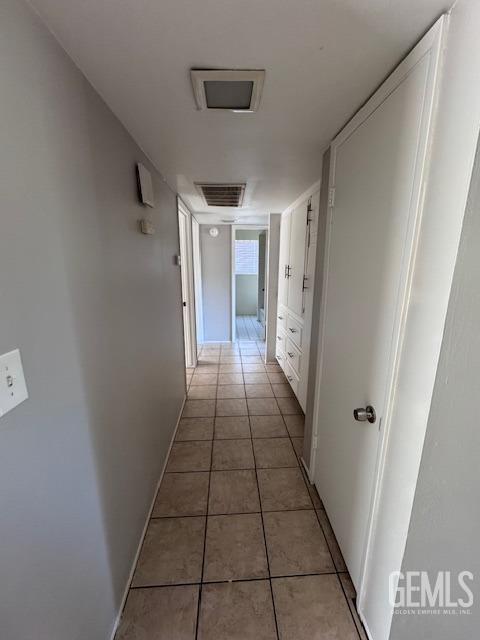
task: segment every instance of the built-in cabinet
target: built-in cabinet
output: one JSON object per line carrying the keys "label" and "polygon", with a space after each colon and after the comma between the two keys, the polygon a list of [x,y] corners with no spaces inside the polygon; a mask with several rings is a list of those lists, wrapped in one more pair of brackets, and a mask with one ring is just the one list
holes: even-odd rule
{"label": "built-in cabinet", "polygon": [[279,257],[279,276],[277,322],[276,357],[304,411],[306,406],[310,341],[312,317],[313,283],[315,267],[319,198],[319,188],[315,187],[295,204],[282,214]]}

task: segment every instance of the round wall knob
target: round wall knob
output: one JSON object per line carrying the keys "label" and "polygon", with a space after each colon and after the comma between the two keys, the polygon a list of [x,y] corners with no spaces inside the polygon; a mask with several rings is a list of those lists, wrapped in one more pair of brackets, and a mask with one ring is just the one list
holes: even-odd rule
{"label": "round wall knob", "polygon": [[366,421],[373,423],[376,421],[376,413],[374,408],[370,405],[366,406],[368,407],[362,408],[358,408],[353,411],[353,413],[355,420],[363,422]]}

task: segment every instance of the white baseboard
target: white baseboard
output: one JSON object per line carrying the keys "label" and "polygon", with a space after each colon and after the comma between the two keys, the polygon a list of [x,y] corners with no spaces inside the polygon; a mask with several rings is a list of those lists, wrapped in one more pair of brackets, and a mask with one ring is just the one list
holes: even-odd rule
{"label": "white baseboard", "polygon": [[135,570],[152,513],[159,488],[164,476],[169,457],[175,438],[186,400],[186,396],[185,394],[172,437],[169,446],[161,473],[154,492],[150,507],[148,511],[146,519],[134,558],[120,606],[110,636],[110,640],[114,640],[115,635],[117,631],[128,595]]}

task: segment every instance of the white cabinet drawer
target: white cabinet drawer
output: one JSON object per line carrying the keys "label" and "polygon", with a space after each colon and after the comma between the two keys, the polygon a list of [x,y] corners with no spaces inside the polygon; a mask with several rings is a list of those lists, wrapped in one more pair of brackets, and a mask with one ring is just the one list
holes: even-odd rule
{"label": "white cabinet drawer", "polygon": [[277,349],[278,351],[279,347],[282,352],[285,352],[286,348],[286,343],[287,341],[285,332],[283,331],[278,327],[277,328],[277,332],[276,341]]}
{"label": "white cabinet drawer", "polygon": [[286,359],[283,351],[279,349],[278,344],[277,346],[276,352],[275,356],[278,363],[282,369],[284,371]]}
{"label": "white cabinet drawer", "polygon": [[297,375],[293,369],[290,365],[289,362],[285,362],[284,371],[288,381],[292,388],[296,396],[298,395],[299,385],[299,379]]}
{"label": "white cabinet drawer", "polygon": [[298,375],[300,370],[301,355],[297,348],[294,344],[291,339],[287,339],[285,352],[286,360]]}
{"label": "white cabinet drawer", "polygon": [[285,309],[281,308],[277,311],[277,329],[280,327],[285,330],[286,330],[287,326],[287,313]]}
{"label": "white cabinet drawer", "polygon": [[303,328],[301,323],[300,323],[294,318],[290,315],[288,315],[287,320],[287,333],[288,337],[292,340],[297,347],[301,349],[302,345],[302,336]]}

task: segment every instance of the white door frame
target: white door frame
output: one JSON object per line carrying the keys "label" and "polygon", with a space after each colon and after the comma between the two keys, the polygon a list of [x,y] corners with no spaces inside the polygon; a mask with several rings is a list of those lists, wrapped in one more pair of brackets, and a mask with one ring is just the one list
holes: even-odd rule
{"label": "white door frame", "polygon": [[[186,327],[184,325],[185,359],[186,367],[195,367],[197,363],[197,348],[196,325],[195,302],[195,292],[193,272],[192,228],[192,216],[189,210],[180,198],[181,197],[177,197],[177,202],[181,263],[180,267],[182,271],[182,302],[186,301],[187,317]],[[182,239],[182,234],[180,220],[180,215],[185,218],[186,237]],[[186,287],[184,291],[183,281],[184,283],[183,274],[185,274]],[[185,242],[184,251],[182,251],[182,240]]]}
{"label": "white door frame", "polygon": [[[268,234],[269,232],[268,225],[240,225],[242,224],[234,225],[232,223],[231,228],[231,341],[236,343],[236,290],[235,257],[235,244],[236,230],[256,230],[260,231],[265,230],[267,231],[266,255],[266,261],[268,261]],[[265,300],[268,292],[268,283],[266,280],[265,285]],[[267,313],[267,309],[265,307],[265,313]],[[267,323],[267,317],[266,319],[266,325]]]}
{"label": "white door frame", "polygon": [[204,340],[203,307],[202,282],[201,257],[200,242],[200,226],[198,221],[192,215],[192,242],[193,264],[193,271],[195,295],[196,332],[197,338],[197,354],[199,346]]}
{"label": "white door frame", "polygon": [[[422,197],[426,180],[426,167],[431,145],[431,124],[434,116],[435,98],[439,83],[439,69],[445,31],[446,19],[442,17],[384,83],[374,95],[360,110],[332,142],[329,182],[329,191],[335,187],[335,156],[337,148],[395,89],[415,65],[426,55],[430,56],[429,73],[422,117],[422,131],[416,165],[414,185],[411,203],[408,237],[406,243],[406,259],[403,263],[401,281],[404,294],[397,302],[397,315],[389,363],[390,374],[387,386],[384,419],[380,436],[372,500],[357,603],[358,610],[368,632],[368,622],[363,613],[372,598],[385,598],[385,584],[380,585],[372,579],[372,565],[381,561],[374,555],[376,536],[392,525],[380,510],[380,503],[388,499],[394,501],[392,490],[403,497],[397,501],[396,528],[387,558],[381,558],[390,567],[393,563],[400,570],[408,529],[428,416],[419,416],[415,427],[417,431],[416,437],[403,443],[403,451],[389,449],[392,431],[398,427],[397,417],[394,412],[394,401],[399,402],[399,394],[396,389],[400,368],[400,356],[404,342],[414,269],[415,252],[418,245],[423,203]],[[323,287],[320,314],[319,350],[317,360],[312,442],[316,443],[318,439],[319,408],[318,401],[322,380],[325,323],[328,287],[329,251],[331,236],[333,206],[328,208],[323,277]],[[418,394],[418,382],[412,382],[413,388],[402,390],[402,406],[416,406],[413,397]],[[387,469],[392,477],[392,461],[396,457],[394,482],[389,478],[389,497],[385,494],[383,486]],[[309,469],[311,479],[315,481],[316,457],[316,446],[312,446]],[[429,374],[430,363],[418,361],[418,372],[424,367]],[[389,613],[388,628],[393,614],[392,608]],[[401,471],[397,472],[400,461]]]}

